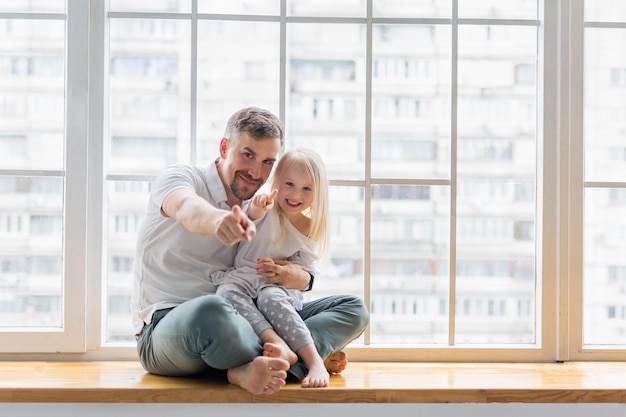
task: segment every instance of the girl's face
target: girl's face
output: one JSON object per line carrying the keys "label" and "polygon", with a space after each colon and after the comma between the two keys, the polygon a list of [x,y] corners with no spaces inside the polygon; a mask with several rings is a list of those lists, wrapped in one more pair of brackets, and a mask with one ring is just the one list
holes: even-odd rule
{"label": "girl's face", "polygon": [[277,186],[278,192],[275,200],[284,212],[288,215],[298,214],[309,208],[313,202],[314,194],[313,182],[310,177],[306,169],[300,165],[293,165],[285,170],[280,178],[278,178]]}

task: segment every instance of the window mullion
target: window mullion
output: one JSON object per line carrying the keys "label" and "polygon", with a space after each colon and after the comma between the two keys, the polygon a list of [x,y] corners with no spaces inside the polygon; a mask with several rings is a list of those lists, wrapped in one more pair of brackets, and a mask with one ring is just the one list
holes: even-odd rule
{"label": "window mullion", "polygon": [[568,218],[569,242],[567,256],[569,268],[568,287],[569,293],[568,318],[569,336],[568,340],[569,346],[568,357],[573,360],[579,359],[582,351],[583,331],[583,218],[584,190],[583,186],[584,176],[583,96],[583,86],[584,47],[584,0],[571,0],[570,5],[569,51],[570,77],[568,85],[570,106],[569,113],[569,139],[570,143],[568,180],[569,192],[569,220]]}
{"label": "window mullion", "polygon": [[451,29],[452,33],[451,42],[451,110],[450,165],[450,248],[449,273],[448,338],[448,345],[455,345],[456,319],[456,256],[457,196],[457,149],[458,81],[458,0],[453,0],[452,5],[452,18]]}
{"label": "window mullion", "polygon": [[198,102],[197,98],[198,68],[197,70],[198,62],[198,0],[192,0],[191,27],[191,35],[190,56],[191,60],[190,67],[190,137],[190,163],[194,165],[197,163],[198,144],[197,135],[197,116]]}
{"label": "window mullion", "polygon": [[[371,225],[372,207],[371,198],[372,176],[372,158],[371,154],[372,144],[372,92],[373,30],[373,13],[372,0],[368,0],[367,5],[366,37],[365,94],[365,115],[364,172],[365,183],[363,196],[364,202],[364,237],[363,241],[364,277],[363,289],[364,293],[364,301],[366,306],[371,306],[371,290],[372,286],[371,261]],[[370,345],[371,341],[371,328],[369,325],[364,334],[364,341],[365,345]]]}
{"label": "window mullion", "polygon": [[108,113],[104,94],[106,82],[105,77],[107,64],[106,43],[107,35],[106,0],[97,0],[92,2],[89,12],[89,116],[88,188],[89,192],[87,198],[88,207],[87,248],[87,292],[89,302],[87,306],[87,320],[89,331],[87,335],[87,345],[90,350],[100,348],[104,339],[102,335],[104,311],[103,295],[105,294],[103,274],[103,262],[105,258],[102,254],[103,248],[104,230],[104,176],[103,172],[105,150],[104,149],[105,125],[104,121]]}
{"label": "window mullion", "polygon": [[66,103],[65,132],[66,138],[65,161],[66,167],[65,190],[64,284],[63,288],[64,320],[64,338],[54,344],[57,351],[85,351],[85,313],[86,309],[85,296],[87,270],[86,265],[87,249],[87,197],[88,137],[88,93],[89,21],[88,16],[89,4],[80,0],[67,0],[67,26]]}
{"label": "window mullion", "polygon": [[559,265],[559,248],[564,236],[559,236],[559,222],[564,220],[565,213],[561,210],[559,190],[565,190],[558,182],[559,174],[559,147],[568,144],[562,140],[555,120],[561,120],[556,95],[562,92],[559,86],[559,75],[558,12],[554,2],[541,2],[540,7],[540,20],[545,23],[539,27],[538,46],[538,90],[545,93],[538,99],[537,154],[537,226],[536,273],[537,277],[536,298],[536,343],[547,356],[557,360],[562,359],[563,352],[559,349],[566,341],[567,326],[560,326],[560,317],[566,317],[560,309],[566,307],[567,299],[560,296],[559,288],[565,278],[564,264]]}

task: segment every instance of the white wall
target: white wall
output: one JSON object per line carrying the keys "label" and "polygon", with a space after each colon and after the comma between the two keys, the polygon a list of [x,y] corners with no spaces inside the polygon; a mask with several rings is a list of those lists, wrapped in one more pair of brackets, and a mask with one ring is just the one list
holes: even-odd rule
{"label": "white wall", "polygon": [[36,403],[0,403],[0,416],[39,417],[112,417],[170,417],[175,416],[196,417],[227,416],[246,417],[275,417],[279,416],[312,417],[346,415],[362,417],[369,417],[391,415],[395,417],[517,417],[525,416],[539,417],[543,416],[558,417],[588,417],[593,415],[607,417],[626,417],[626,404],[522,404],[518,403],[496,404],[116,404],[58,404]]}

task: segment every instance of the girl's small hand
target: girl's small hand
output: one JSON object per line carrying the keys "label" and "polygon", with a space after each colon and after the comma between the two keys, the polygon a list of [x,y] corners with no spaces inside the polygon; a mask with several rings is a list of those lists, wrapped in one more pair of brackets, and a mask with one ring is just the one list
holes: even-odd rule
{"label": "girl's small hand", "polygon": [[275,275],[275,271],[273,267],[274,263],[273,259],[266,257],[258,257],[257,260],[256,271],[265,277],[267,276],[271,277]]}
{"label": "girl's small hand", "polygon": [[280,285],[282,284],[282,280],[281,276],[282,268],[280,264],[281,261],[276,260],[266,257],[258,257],[257,260],[256,270],[265,280],[265,282],[269,284]]}
{"label": "girl's small hand", "polygon": [[308,284],[309,274],[297,265],[285,260],[273,259],[266,257],[258,257],[257,262],[256,271],[262,276],[267,284],[279,285],[289,289],[300,289],[305,288]]}
{"label": "girl's small hand", "polygon": [[265,205],[265,211],[269,211],[274,205],[274,201],[277,195],[278,191],[278,189],[274,189],[270,194],[266,196]]}
{"label": "girl's small hand", "polygon": [[265,216],[266,213],[273,208],[274,204],[274,200],[277,194],[278,190],[274,189],[269,195],[265,194],[258,194],[253,197],[251,201],[250,206],[248,210],[248,214],[252,220],[257,220]]}
{"label": "girl's small hand", "polygon": [[278,190],[274,189],[269,195],[265,194],[259,194],[254,196],[251,203],[253,206],[261,210],[265,213],[273,208],[274,204],[274,200],[277,194]]}

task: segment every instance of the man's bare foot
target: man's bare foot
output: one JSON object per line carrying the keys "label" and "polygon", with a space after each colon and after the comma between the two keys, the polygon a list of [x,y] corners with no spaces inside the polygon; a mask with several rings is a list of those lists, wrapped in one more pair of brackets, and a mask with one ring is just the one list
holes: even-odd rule
{"label": "man's bare foot", "polygon": [[348,362],[346,353],[342,351],[331,354],[324,362],[327,372],[331,374],[338,374],[345,370]]}
{"label": "man's bare foot", "polygon": [[254,395],[267,394],[272,394],[279,391],[284,387],[287,374],[286,372],[290,366],[288,362],[283,359],[259,356],[249,363],[236,368],[229,369],[227,372],[228,380],[231,384],[237,385],[246,390]]}
{"label": "man's bare foot", "polygon": [[325,367],[320,364],[319,366],[312,366],[309,370],[308,374],[303,378],[301,385],[304,388],[319,388],[328,386],[329,382],[329,374],[325,368]]}
{"label": "man's bare foot", "polygon": [[263,345],[264,350],[262,355],[273,358],[281,358],[287,361],[291,366],[297,362],[298,358],[297,354],[294,352],[286,345],[283,346],[275,343],[268,342]]}

